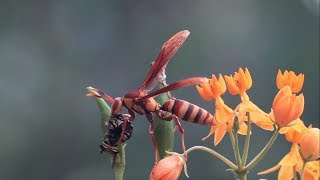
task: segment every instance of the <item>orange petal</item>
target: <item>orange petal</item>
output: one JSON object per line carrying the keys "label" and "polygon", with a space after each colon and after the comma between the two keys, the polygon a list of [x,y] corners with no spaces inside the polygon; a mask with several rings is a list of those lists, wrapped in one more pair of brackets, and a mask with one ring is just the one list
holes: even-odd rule
{"label": "orange petal", "polygon": [[226,132],[226,124],[221,124],[223,125],[218,126],[215,132],[214,141],[214,145],[217,146],[224,136]]}
{"label": "orange petal", "polygon": [[219,96],[220,96],[225,93],[226,89],[226,86],[224,80],[221,75],[220,73],[219,78],[219,79],[218,81],[215,75],[212,75],[212,78],[210,82],[211,87],[211,91],[212,91],[214,97],[217,98]]}
{"label": "orange petal", "polygon": [[252,79],[249,71],[248,68],[245,68],[245,74],[247,81],[247,90],[251,88],[252,86]]}
{"label": "orange petal", "polygon": [[218,81],[221,87],[221,91],[224,92],[226,91],[226,84],[224,79],[220,73],[219,76]]}
{"label": "orange petal", "polygon": [[288,166],[292,167],[296,165],[297,163],[297,156],[294,152],[290,152],[278,163],[282,166]]}
{"label": "orange petal", "polygon": [[288,117],[292,118],[290,119],[295,119],[299,118],[302,114],[304,109],[304,95],[302,94],[298,95],[300,96],[295,97],[293,104],[291,105],[291,109],[289,114]]}
{"label": "orange petal", "polygon": [[209,101],[213,99],[213,97],[208,94],[205,93],[203,88],[198,86],[196,86],[197,90],[200,95],[204,100]]}
{"label": "orange petal", "polygon": [[297,165],[298,161],[298,157],[300,156],[299,154],[298,145],[296,144],[292,144],[292,146],[289,153],[278,163],[282,166],[289,166],[293,167],[293,166]]}
{"label": "orange petal", "polygon": [[302,89],[304,81],[304,74],[300,74],[293,80],[292,89],[293,93],[297,93]]}
{"label": "orange petal", "polygon": [[227,85],[228,90],[230,94],[235,95],[240,93],[240,90],[235,81],[232,77],[232,76],[230,77],[225,75],[225,77],[224,75],[225,81]]}
{"label": "orange petal", "polygon": [[255,122],[256,125],[265,130],[272,131],[274,130],[274,123],[270,120],[265,120],[263,121],[259,121]]}
{"label": "orange petal", "polygon": [[279,169],[281,166],[282,165],[278,164],[277,165],[271,168],[261,172],[257,173],[258,175],[262,175],[270,173],[275,171]]}
{"label": "orange petal", "polygon": [[291,94],[292,92],[289,86],[286,86],[282,88],[277,94],[274,99],[273,103],[273,107],[277,106],[278,105],[278,101],[284,96],[288,94]]}
{"label": "orange petal", "polygon": [[281,166],[278,176],[278,180],[286,180],[293,179],[295,171],[293,167],[289,166]]}
{"label": "orange petal", "polygon": [[[245,135],[247,135],[247,131],[248,127],[247,124],[243,123],[240,125],[240,129],[238,130],[238,134]],[[251,132],[250,133],[251,135]]]}
{"label": "orange petal", "polygon": [[210,132],[209,133],[206,137],[202,138],[202,141],[206,140],[208,138],[213,134],[214,134],[214,133],[216,130],[218,126],[211,126]]}
{"label": "orange petal", "polygon": [[282,74],[280,69],[279,68],[276,80],[276,83],[279,90],[281,89],[285,86],[284,81],[284,76]]}

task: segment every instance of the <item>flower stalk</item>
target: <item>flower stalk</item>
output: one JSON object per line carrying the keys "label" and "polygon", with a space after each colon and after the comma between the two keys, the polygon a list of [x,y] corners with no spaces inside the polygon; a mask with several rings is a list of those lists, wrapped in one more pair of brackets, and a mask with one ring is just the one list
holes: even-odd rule
{"label": "flower stalk", "polygon": [[251,131],[251,125],[250,114],[248,111],[246,114],[248,118],[248,125],[247,132],[246,136],[245,141],[243,152],[242,159],[241,158],[242,166],[245,166],[248,154],[250,141]]}
{"label": "flower stalk", "polygon": [[227,165],[233,170],[237,170],[238,167],[233,163],[225,157],[224,156],[209,148],[202,146],[194,146],[190,148],[184,153],[188,154],[193,151],[198,150],[204,151],[207,152],[212,155],[216,157],[222,161]]}
{"label": "flower stalk", "polygon": [[307,163],[304,159],[301,172],[301,180],[304,180],[305,172],[305,171],[306,163]]}
{"label": "flower stalk", "polygon": [[267,144],[257,156],[246,166],[246,170],[249,171],[257,164],[259,163],[267,152],[269,150],[276,139],[279,133],[280,129],[280,128],[281,127],[277,126],[276,130],[271,138]]}

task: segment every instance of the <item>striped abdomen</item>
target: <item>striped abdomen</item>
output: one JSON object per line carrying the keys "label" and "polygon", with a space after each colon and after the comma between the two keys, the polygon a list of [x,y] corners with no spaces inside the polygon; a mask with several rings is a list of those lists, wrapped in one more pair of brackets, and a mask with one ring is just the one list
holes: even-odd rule
{"label": "striped abdomen", "polygon": [[212,122],[214,121],[214,117],[207,111],[206,110],[188,102],[183,100],[175,99],[170,99],[168,102],[164,103],[161,109],[176,115],[180,119],[190,122],[205,125],[213,125]]}

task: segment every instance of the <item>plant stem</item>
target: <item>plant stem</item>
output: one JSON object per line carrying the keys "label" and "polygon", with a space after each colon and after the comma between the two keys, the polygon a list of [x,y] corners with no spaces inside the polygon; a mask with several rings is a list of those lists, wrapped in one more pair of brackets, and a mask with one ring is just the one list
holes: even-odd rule
{"label": "plant stem", "polygon": [[115,180],[122,180],[123,178],[123,176],[125,168],[125,163],[126,165],[125,158],[125,151],[126,143],[125,145],[121,145],[119,153],[117,153],[114,164],[114,168]]}
{"label": "plant stem", "polygon": [[245,166],[248,154],[249,146],[250,142],[251,130],[251,125],[250,114],[251,113],[247,112],[248,122],[247,132],[245,141],[243,153],[241,161],[242,161],[242,166]]}
{"label": "plant stem", "polygon": [[304,161],[303,160],[303,164],[301,174],[301,180],[304,180],[304,176],[306,164],[308,162]]}
{"label": "plant stem", "polygon": [[237,174],[237,179],[242,180],[246,180],[247,178],[246,173],[247,171],[244,172],[240,174]]}
{"label": "plant stem", "polygon": [[234,153],[234,154],[238,167],[237,169],[240,169],[241,167],[240,159],[240,155],[238,146],[236,142],[236,139],[233,133],[233,132],[230,131],[229,133],[230,139],[231,140]]}
{"label": "plant stem", "polygon": [[267,144],[257,156],[246,166],[246,170],[249,171],[258,163],[259,163],[270,148],[276,139],[279,133],[280,129],[280,127],[277,127],[275,132]]}
{"label": "plant stem", "polygon": [[238,136],[237,132],[233,132],[235,131],[231,132],[235,135],[235,149],[236,153],[235,151],[236,157],[238,168],[238,170],[241,170],[242,168],[241,166],[242,164],[240,156],[239,145],[238,140]]}
{"label": "plant stem", "polygon": [[[114,168],[115,180],[122,180],[125,168],[125,145],[121,144],[119,146],[120,151],[116,155],[115,159],[114,160]],[[101,98],[97,98],[96,96],[96,101],[99,107],[101,119],[101,129],[104,136],[108,131],[107,125],[109,120],[111,116],[111,110],[107,103]],[[86,88],[88,92],[97,95],[99,95],[92,87],[88,87]]]}
{"label": "plant stem", "polygon": [[201,150],[209,153],[216,157],[222,161],[230,167],[231,169],[236,170],[237,170],[238,167],[225,157],[224,156],[209,148],[202,146],[196,146],[189,148],[185,153],[189,154],[189,153],[195,150]]}
{"label": "plant stem", "polygon": [[[158,151],[159,158],[162,159],[168,156],[166,152],[167,151],[173,151],[174,139],[174,122],[172,121],[165,121],[161,119],[157,116],[155,116],[153,124],[154,126],[154,135]],[[167,102],[170,98],[171,97],[170,92],[166,92],[168,93],[163,93],[159,95],[156,97],[156,101],[162,105],[163,103]],[[162,88],[166,86],[165,83],[158,83],[157,88]]]}

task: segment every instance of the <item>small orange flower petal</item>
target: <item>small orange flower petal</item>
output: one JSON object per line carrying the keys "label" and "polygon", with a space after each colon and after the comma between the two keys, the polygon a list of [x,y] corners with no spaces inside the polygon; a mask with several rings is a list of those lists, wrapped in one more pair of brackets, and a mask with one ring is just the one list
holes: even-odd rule
{"label": "small orange flower petal", "polygon": [[300,92],[303,86],[304,80],[304,74],[299,74],[293,81],[292,87],[292,91],[295,93],[296,93]]}
{"label": "small orange flower petal", "polygon": [[225,124],[221,124],[223,125],[218,126],[215,132],[214,141],[214,145],[217,146],[223,138],[226,132],[227,125]]}
{"label": "small orange flower petal", "polygon": [[290,151],[277,165],[272,168],[268,169],[257,174],[260,175],[261,175],[273,172],[280,168],[279,175],[278,173],[278,178],[279,180],[283,180],[292,179],[294,176],[294,172],[295,174],[297,170],[299,172],[301,169],[302,164],[302,160],[299,154],[299,151],[298,144],[293,143]]}
{"label": "small orange flower petal", "polygon": [[219,79],[217,79],[215,75],[212,75],[211,82],[210,80],[211,92],[213,93],[213,97],[216,98],[219,96],[220,96],[225,93],[226,89],[226,85],[224,80],[221,74],[219,74]]}
{"label": "small orange flower petal", "polygon": [[210,94],[207,94],[205,93],[203,88],[198,86],[196,86],[196,88],[198,92],[200,95],[204,100],[209,101],[213,99],[213,96],[210,96]]}
{"label": "small orange flower petal", "polygon": [[230,94],[235,95],[240,94],[240,88],[237,86],[236,81],[231,77],[233,76],[229,76],[225,75],[225,77],[224,75],[225,81],[227,85],[228,90]]}
{"label": "small orange flower petal", "polygon": [[302,121],[298,118],[290,123],[289,125],[292,124],[291,126],[281,128],[280,131],[281,134],[285,134],[286,140],[290,142],[295,143],[297,144],[301,142],[301,139],[304,134],[305,134],[308,129],[304,124],[303,121]]}
{"label": "small orange flower petal", "polygon": [[293,179],[295,171],[293,168],[294,167],[288,166],[282,166],[280,169],[278,176],[278,180],[286,180]]}
{"label": "small orange flower petal", "polygon": [[279,70],[277,75],[276,82],[278,89],[282,89],[283,87],[288,86],[290,87],[293,93],[297,93],[302,90],[304,79],[304,74],[299,74],[298,76],[292,71],[288,72],[287,69],[282,75],[281,70]]}
{"label": "small orange flower petal", "polygon": [[238,72],[235,72],[234,76],[230,75],[231,76],[225,76],[225,80],[227,84],[228,90],[232,95],[240,94],[251,88],[252,84],[252,79],[249,70],[246,68],[244,72],[242,68],[239,68]]}
{"label": "small orange flower petal", "polygon": [[252,86],[252,80],[251,75],[248,69],[249,68],[245,68],[245,74],[247,81],[247,87],[245,88],[250,89]]}
{"label": "small orange flower petal", "polygon": [[282,165],[278,164],[277,165],[271,168],[261,172],[257,173],[258,175],[262,175],[266,174],[271,173],[279,169],[281,166]]}
{"label": "small orange flower petal", "polygon": [[[240,127],[237,133],[243,135],[247,135],[247,131],[248,127],[247,124],[243,123],[240,125]],[[250,133],[251,135],[251,132]]]}

